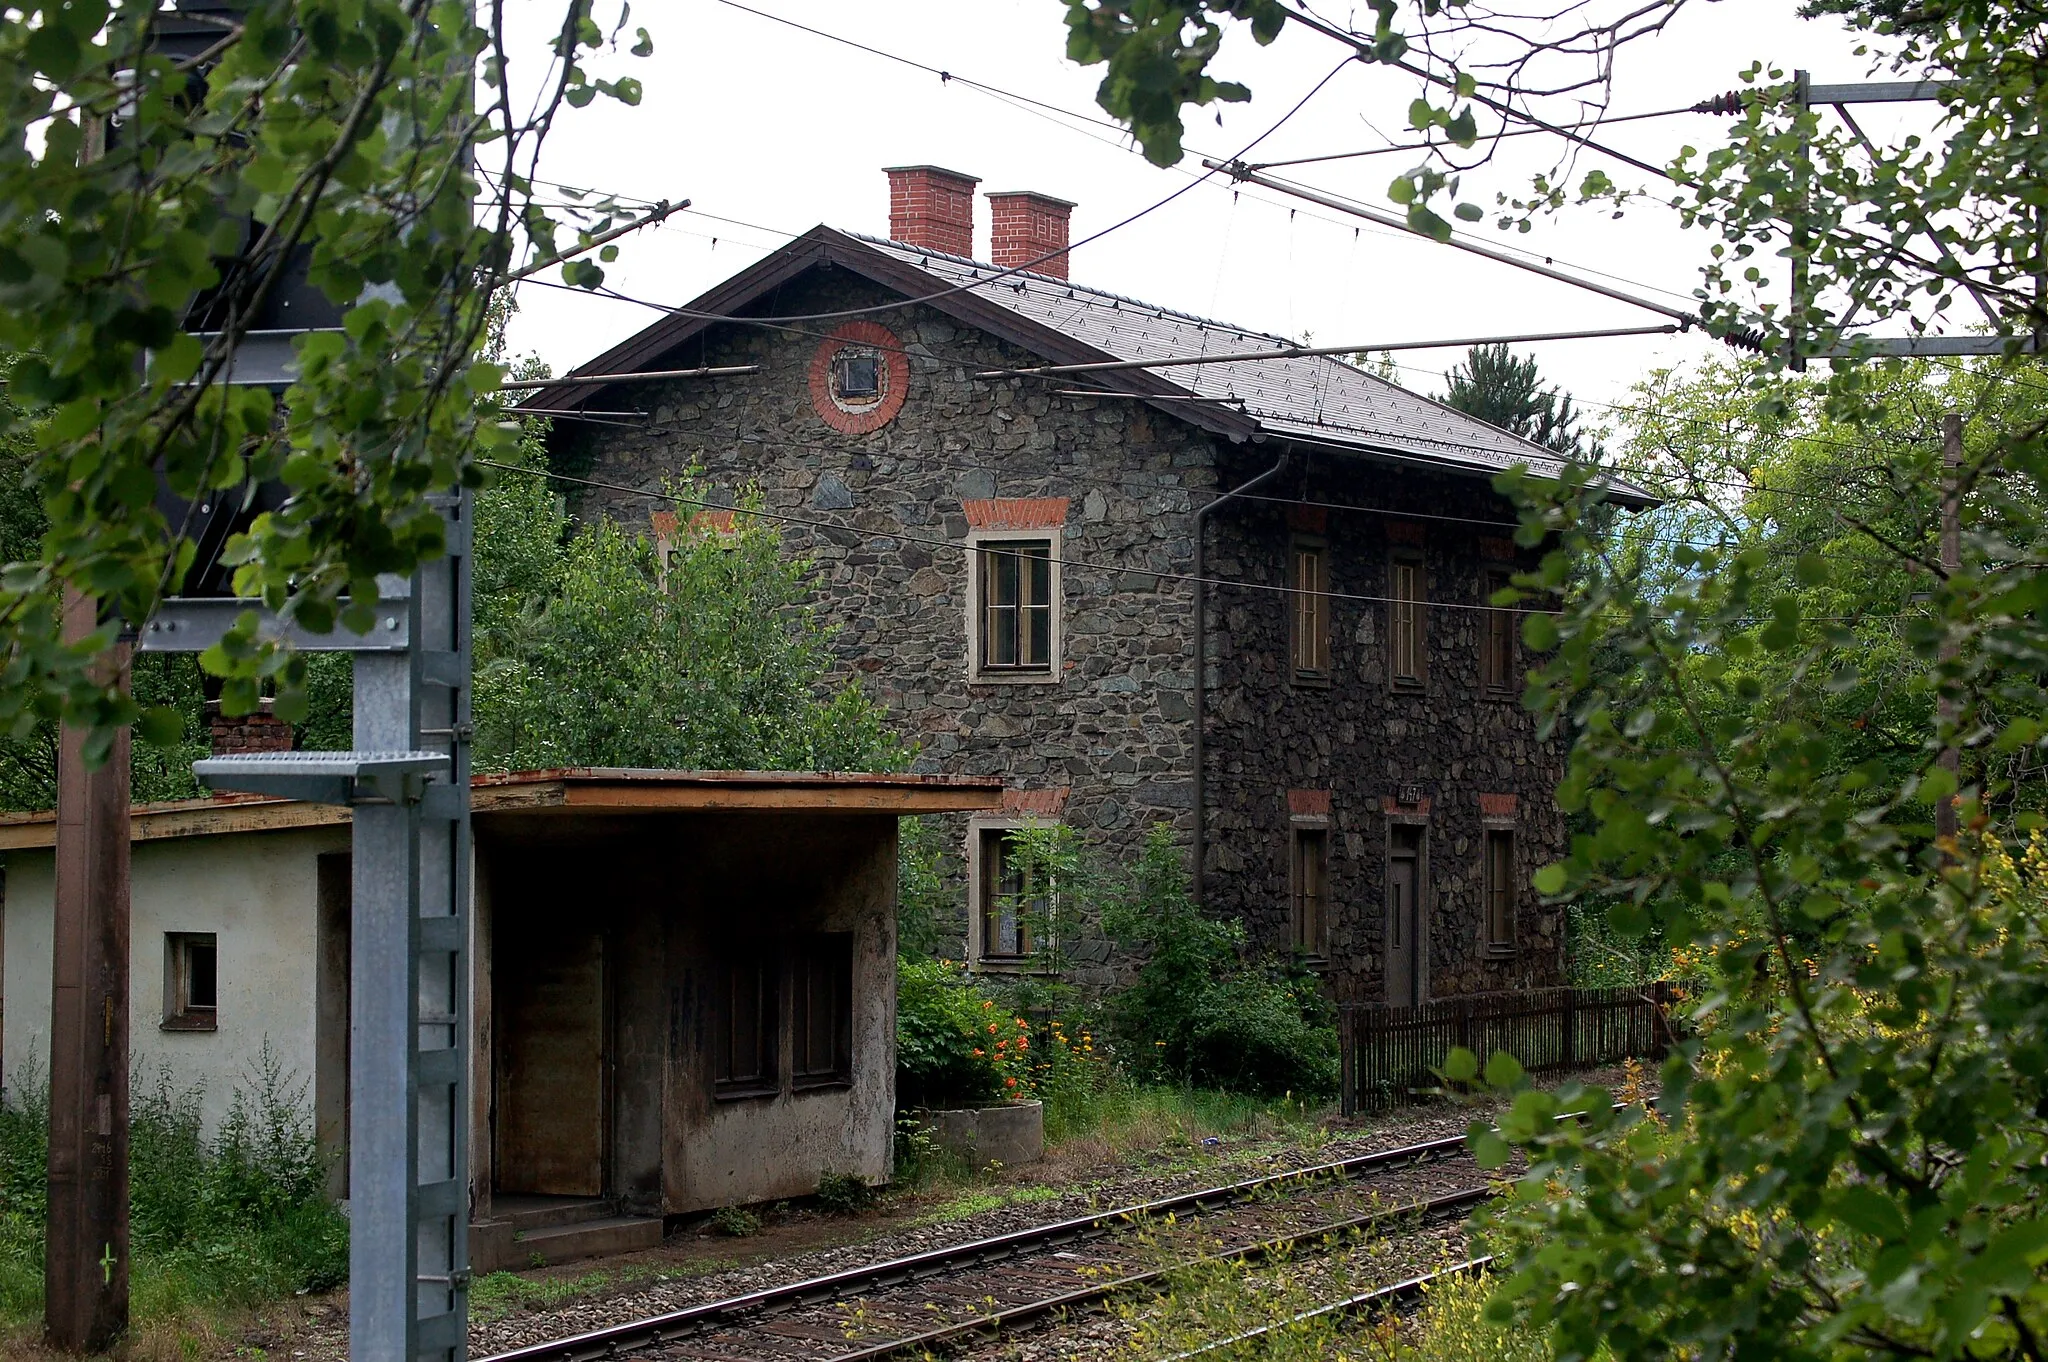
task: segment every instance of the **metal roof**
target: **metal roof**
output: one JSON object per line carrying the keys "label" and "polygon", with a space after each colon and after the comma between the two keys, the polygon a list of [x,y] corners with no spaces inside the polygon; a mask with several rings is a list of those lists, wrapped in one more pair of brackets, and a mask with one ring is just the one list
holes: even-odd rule
{"label": "metal roof", "polygon": [[[818,266],[841,265],[912,302],[920,302],[1056,364],[1157,359],[1291,347],[1290,339],[1188,314],[1051,276],[1015,271],[917,246],[854,234],[820,225],[578,368],[583,374],[618,375],[664,367],[664,358],[709,326],[755,316],[772,323],[774,311],[761,305],[796,277]],[[1306,441],[1383,459],[1487,477],[1520,463],[1539,475],[1555,476],[1564,466],[1557,453],[1332,357],[1292,357],[1091,375],[1048,375],[1017,382],[1096,386],[1152,401],[1163,413],[1231,440],[1273,437]],[[622,379],[594,377],[586,387],[566,384],[527,396],[519,405],[574,408]],[[1655,496],[1610,474],[1599,480],[1618,500],[1639,505],[1655,504]],[[1187,402],[1186,396],[1232,401]]]}
{"label": "metal roof", "polygon": [[[1169,384],[1199,397],[1236,399],[1265,432],[1490,474],[1522,463],[1538,474],[1555,475],[1564,465],[1553,451],[1375,376],[1337,357],[1299,357],[1153,370]],[[1300,342],[1188,314],[1055,277],[1017,271],[973,290],[978,296],[1120,360],[1158,359],[1288,348]],[[906,244],[861,236],[857,240],[925,272],[944,286],[970,285],[1002,273],[994,266]],[[1615,491],[1647,497],[1647,492],[1615,481]],[[1049,375],[1030,382],[1057,382],[1061,376]]]}

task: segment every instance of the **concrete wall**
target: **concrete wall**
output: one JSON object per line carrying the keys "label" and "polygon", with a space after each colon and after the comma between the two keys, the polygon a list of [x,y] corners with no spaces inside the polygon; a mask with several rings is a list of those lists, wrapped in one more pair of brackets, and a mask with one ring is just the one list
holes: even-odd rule
{"label": "concrete wall", "polygon": [[[131,1048],[139,1091],[152,1084],[159,1066],[168,1066],[174,1088],[201,1087],[201,1111],[209,1129],[217,1125],[266,1042],[293,1082],[305,1084],[304,1101],[310,1110],[314,1099],[319,853],[348,849],[347,827],[149,841],[134,845],[132,866]],[[48,1076],[54,857],[47,851],[7,852],[5,888],[4,1026],[0,1026],[0,1066],[10,1087],[30,1075]],[[218,937],[218,1029],[207,1032],[162,1030],[166,932],[212,932]]]}
{"label": "concrete wall", "polygon": [[[882,1180],[890,1176],[894,1110],[896,819],[892,816],[761,813],[604,817],[497,815],[478,818],[479,884],[486,889],[489,950],[506,964],[530,941],[597,930],[604,940],[607,1037],[606,1193],[632,1212],[671,1214],[812,1193],[825,1170]],[[733,941],[782,946],[816,931],[853,934],[852,1067],[849,1085],[792,1091],[788,1026],[781,1027],[780,1091],[773,1095],[720,1100],[713,1092],[710,1052],[713,1018],[707,984]],[[494,965],[478,988],[479,1075],[494,1074],[493,1048],[517,1042],[485,999],[504,983]],[[480,1195],[500,1177],[489,1125],[498,1116],[489,1100],[480,1102],[473,1159]]]}

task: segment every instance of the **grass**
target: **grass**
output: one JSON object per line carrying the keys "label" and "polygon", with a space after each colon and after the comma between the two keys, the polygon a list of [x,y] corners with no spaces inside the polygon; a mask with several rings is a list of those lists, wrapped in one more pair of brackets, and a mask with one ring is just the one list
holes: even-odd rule
{"label": "grass", "polygon": [[[130,1119],[131,1318],[138,1326],[191,1324],[202,1335],[228,1313],[340,1284],[347,1266],[347,1221],[325,1195],[326,1164],[317,1147],[303,1085],[292,1081],[266,1049],[233,1097],[227,1118],[210,1135],[200,1126],[198,1090],[175,1090],[165,1073],[135,1086]],[[42,1314],[48,1108],[39,1083],[17,1074],[10,1104],[0,1110],[0,1328],[30,1329]]]}
{"label": "grass", "polygon": [[1076,1100],[1047,1107],[1048,1148],[1066,1157],[1094,1155],[1105,1160],[1126,1161],[1138,1154],[1190,1155],[1208,1139],[1287,1139],[1297,1143],[1319,1142],[1323,1137],[1320,1119],[1327,1109],[1288,1097],[1264,1099],[1206,1089],[1131,1084],[1118,1080]]}
{"label": "grass", "polygon": [[1023,1186],[978,1188],[950,1198],[908,1222],[915,1227],[923,1227],[962,1220],[1015,1205],[1030,1204],[1055,1200],[1065,1194],[1064,1189],[1051,1186]]}

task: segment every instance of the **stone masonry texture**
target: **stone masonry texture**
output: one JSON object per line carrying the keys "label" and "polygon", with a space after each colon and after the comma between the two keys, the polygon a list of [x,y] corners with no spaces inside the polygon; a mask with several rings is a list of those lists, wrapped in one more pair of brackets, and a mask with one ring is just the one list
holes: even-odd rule
{"label": "stone masonry texture", "polygon": [[[998,775],[1020,790],[1067,790],[1062,817],[1105,854],[1128,861],[1155,822],[1192,844],[1192,513],[1205,500],[1271,466],[1284,442],[1233,445],[1136,400],[1058,396],[1044,379],[975,380],[976,370],[1029,364],[1039,357],[922,304],[872,314],[908,352],[908,387],[900,411],[883,427],[857,436],[839,433],[816,410],[808,379],[830,322],[778,329],[722,323],[690,339],[658,367],[759,364],[755,375],[619,385],[604,403],[653,413],[634,429],[560,422],[552,454],[559,469],[650,492],[696,464],[714,501],[728,505],[754,485],[770,510],[829,523],[781,527],[788,552],[809,560],[842,665],[888,706],[898,731],[920,744],[919,770]],[[1258,946],[1285,949],[1288,915],[1289,791],[1329,792],[1330,987],[1339,1000],[1378,1001],[1388,799],[1417,787],[1428,797],[1426,979],[1430,996],[1561,982],[1562,922],[1527,889],[1529,873],[1561,850],[1564,826],[1552,799],[1562,754],[1513,699],[1486,699],[1478,682],[1480,612],[1448,606],[1483,603],[1480,521],[1513,519],[1486,483],[1299,447],[1282,477],[1209,517],[1209,576],[1230,583],[1210,590],[1207,907],[1242,918]],[[1057,683],[972,684],[968,672],[967,502],[1063,499],[1062,658]],[[1316,687],[1291,680],[1288,595],[1257,587],[1285,585],[1292,537],[1306,523],[1328,544],[1332,677]],[[1385,679],[1386,604],[1387,593],[1390,515],[1404,550],[1422,549],[1429,590],[1427,686],[1398,694]],[[1516,795],[1517,949],[1491,958],[1483,948],[1480,885],[1481,795]],[[849,270],[823,266],[781,285],[772,305],[781,314],[833,312],[900,301]],[[1086,989],[1110,985],[1131,965],[1091,938],[1073,951],[1071,978]],[[577,509],[647,528],[655,499],[593,489]],[[1290,500],[1376,508],[1304,515]],[[967,826],[957,819],[947,829],[957,874]]]}

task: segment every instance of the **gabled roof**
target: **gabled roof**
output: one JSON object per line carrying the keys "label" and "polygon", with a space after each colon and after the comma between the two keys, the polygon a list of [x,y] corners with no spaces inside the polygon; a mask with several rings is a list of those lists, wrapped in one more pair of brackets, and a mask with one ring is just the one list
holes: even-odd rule
{"label": "gabled roof", "polygon": [[[613,374],[658,368],[660,358],[726,316],[774,314],[759,305],[778,286],[820,265],[836,265],[1058,364],[1171,358],[1289,348],[1294,342],[1041,274],[1002,271],[991,265],[907,244],[864,237],[821,225],[571,373]],[[1022,380],[1052,386],[1088,386],[1159,398],[1153,405],[1179,419],[1231,439],[1287,438],[1379,458],[1486,477],[1519,463],[1539,474],[1556,474],[1563,465],[1554,452],[1331,357],[1299,357]],[[591,400],[607,384],[542,389],[524,404],[565,409]],[[1609,488],[1623,501],[1648,504],[1652,496],[1615,478]],[[1189,396],[1232,399],[1227,403],[1174,401]]]}

